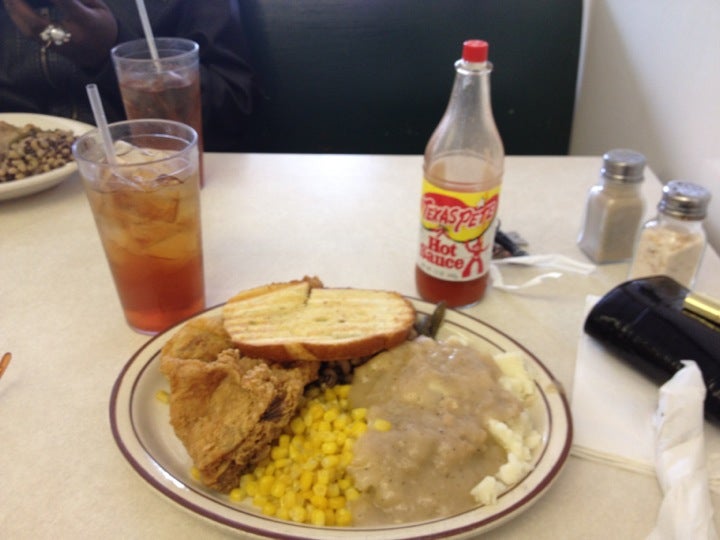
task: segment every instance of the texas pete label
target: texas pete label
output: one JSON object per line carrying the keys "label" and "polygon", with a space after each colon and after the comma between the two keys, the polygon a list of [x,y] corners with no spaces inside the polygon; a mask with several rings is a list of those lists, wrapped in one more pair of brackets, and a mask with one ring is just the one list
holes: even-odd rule
{"label": "texas pete label", "polygon": [[440,279],[451,281],[467,281],[479,278],[488,271],[491,258],[496,226],[500,187],[480,192],[458,192],[441,189],[424,179],[421,203],[421,216],[420,249],[418,265],[424,272]]}

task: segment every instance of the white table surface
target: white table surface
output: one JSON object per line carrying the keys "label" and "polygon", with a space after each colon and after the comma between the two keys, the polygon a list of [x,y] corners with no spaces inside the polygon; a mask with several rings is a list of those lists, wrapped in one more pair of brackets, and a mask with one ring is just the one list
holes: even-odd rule
{"label": "white table surface", "polygon": [[[237,534],[193,516],[155,492],[127,465],[112,437],[107,415],[111,388],[125,362],[148,339],[126,326],[80,181],[76,176],[55,188],[29,197],[0,203],[0,352],[11,351],[14,359],[0,382],[0,538],[234,538]],[[382,156],[207,154],[202,204],[208,306],[221,303],[234,293],[248,287],[316,274],[328,285],[392,289],[415,296],[413,272],[417,243],[421,161],[420,156]],[[527,511],[483,538],[543,539],[548,538],[644,538],[653,527],[662,496],[655,478],[572,457],[552,488]],[[508,157],[500,208],[503,230],[521,232],[533,253],[560,253],[586,262],[575,243],[587,190],[595,183],[601,161],[599,157]],[[537,355],[571,393],[576,351],[586,294],[601,295],[626,277],[627,263],[602,266],[591,276],[570,275],[519,295],[491,289],[483,301],[467,311],[514,337]],[[720,298],[720,260],[715,252],[707,250],[696,288]],[[649,170],[643,188],[650,217],[660,196],[660,184]],[[717,509],[720,498],[712,496]]]}

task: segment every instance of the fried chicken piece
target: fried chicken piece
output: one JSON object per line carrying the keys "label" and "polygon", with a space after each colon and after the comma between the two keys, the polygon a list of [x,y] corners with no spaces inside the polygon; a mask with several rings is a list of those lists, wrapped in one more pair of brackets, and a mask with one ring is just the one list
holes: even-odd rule
{"label": "fried chicken piece", "polygon": [[162,348],[162,355],[182,359],[193,359],[202,360],[207,362],[214,361],[221,352],[234,347],[232,340],[224,327],[222,315],[208,316],[194,319],[185,324]]}
{"label": "fried chicken piece", "polygon": [[[190,358],[177,358],[165,353],[161,360],[161,370],[170,381],[170,420],[176,434],[183,443],[199,472],[203,484],[226,493],[238,485],[240,476],[269,454],[272,444],[297,412],[302,401],[305,386],[317,378],[318,364],[309,362],[287,363],[273,363],[241,356],[235,348],[222,351],[214,361]],[[189,350],[180,346],[177,350]]]}

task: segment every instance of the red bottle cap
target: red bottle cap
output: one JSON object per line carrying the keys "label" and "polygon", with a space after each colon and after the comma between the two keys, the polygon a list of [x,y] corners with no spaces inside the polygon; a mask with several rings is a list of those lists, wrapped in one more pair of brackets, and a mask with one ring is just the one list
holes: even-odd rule
{"label": "red bottle cap", "polygon": [[465,61],[475,63],[486,62],[488,57],[488,42],[481,40],[468,40],[463,43],[462,59]]}

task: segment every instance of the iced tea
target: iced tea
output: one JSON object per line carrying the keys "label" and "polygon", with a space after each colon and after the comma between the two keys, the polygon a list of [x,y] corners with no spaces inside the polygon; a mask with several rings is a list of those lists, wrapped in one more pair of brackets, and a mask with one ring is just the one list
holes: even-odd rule
{"label": "iced tea", "polygon": [[[91,167],[89,162],[78,159],[88,198],[128,324],[137,330],[152,333],[164,330],[171,325],[204,309],[205,305],[199,193],[199,181],[196,152],[184,154],[167,148],[175,139],[164,136],[159,138],[161,149],[144,146],[116,145],[119,164],[112,166],[107,164]],[[134,136],[134,142],[150,143],[154,138]],[[75,147],[83,144],[82,137]]]}
{"label": "iced tea", "polygon": [[199,69],[198,45],[194,41],[178,38],[157,38],[156,43],[159,59],[153,61],[145,40],[136,40],[118,45],[111,51],[125,111],[128,119],[139,119],[158,118],[178,121],[189,125],[198,133],[201,185],[203,185],[203,148],[201,92]]}

